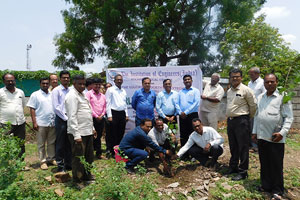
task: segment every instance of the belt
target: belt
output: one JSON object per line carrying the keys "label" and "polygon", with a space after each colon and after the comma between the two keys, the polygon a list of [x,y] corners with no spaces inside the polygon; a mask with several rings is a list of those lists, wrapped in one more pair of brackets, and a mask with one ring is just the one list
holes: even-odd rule
{"label": "belt", "polygon": [[228,117],[229,120],[231,120],[243,117],[249,117],[249,115],[239,115],[241,116],[232,117]]}

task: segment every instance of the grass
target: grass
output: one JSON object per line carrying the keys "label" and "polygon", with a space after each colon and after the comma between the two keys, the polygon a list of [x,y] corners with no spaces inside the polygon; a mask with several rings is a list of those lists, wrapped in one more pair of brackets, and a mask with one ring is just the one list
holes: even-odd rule
{"label": "grass", "polygon": [[[137,169],[139,173],[134,176],[127,175],[122,165],[118,165],[112,160],[96,160],[94,163],[94,173],[96,176],[96,183],[85,187],[79,191],[71,182],[63,184],[54,182],[52,184],[45,180],[44,177],[51,176],[53,177],[54,167],[50,166],[48,170],[39,170],[37,147],[35,143],[27,143],[26,146],[27,165],[38,166],[28,172],[24,172],[24,178],[23,182],[19,182],[17,190],[29,199],[119,199],[169,199],[173,196],[177,199],[186,199],[187,197],[181,193],[172,191],[170,195],[164,194],[158,195],[155,188],[165,188],[170,183],[180,181],[180,177],[174,177],[174,179],[168,179],[157,173],[146,173],[146,169],[140,165]],[[216,182],[216,187],[210,187],[209,192],[209,199],[266,199],[267,196],[256,191],[256,187],[260,185],[259,172],[260,171],[258,154],[250,154],[249,175],[248,179],[236,182],[231,181],[231,177],[223,177]],[[300,194],[300,169],[299,167],[290,167],[284,169],[285,188],[293,192],[298,191],[296,194]],[[286,149],[286,154],[291,154],[296,156],[300,149],[300,134],[289,134],[287,138]],[[191,187],[187,196],[197,197],[197,191],[191,186],[184,186],[186,188]],[[64,197],[58,197],[54,192],[55,189],[61,189],[64,193]],[[174,161],[172,167],[177,168],[183,164],[178,161]],[[226,130],[222,129],[222,134],[225,138],[225,143],[227,143],[226,134]],[[224,182],[232,188],[229,190],[224,187]],[[191,162],[185,162],[184,166],[196,164]],[[102,143],[102,149],[105,149],[105,145]],[[219,173],[224,174],[221,170]],[[183,186],[180,182],[180,187]],[[191,182],[195,181],[191,179]]]}

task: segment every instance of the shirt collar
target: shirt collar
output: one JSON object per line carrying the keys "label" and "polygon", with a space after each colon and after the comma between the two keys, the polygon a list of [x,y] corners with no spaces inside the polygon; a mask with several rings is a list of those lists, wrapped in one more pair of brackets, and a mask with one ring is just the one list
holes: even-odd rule
{"label": "shirt collar", "polygon": [[[11,93],[8,89],[4,86],[4,91],[7,91]],[[15,90],[12,94],[16,92],[17,92],[17,88],[15,88]]]}
{"label": "shirt collar", "polygon": [[50,94],[49,90],[48,93],[44,92],[41,88],[40,91],[42,94],[49,95]]}
{"label": "shirt collar", "polygon": [[172,94],[173,92],[173,90],[170,91],[170,93],[166,93],[168,92],[165,90],[163,90],[163,93],[167,94]]}
{"label": "shirt collar", "polygon": [[61,89],[63,90],[67,90],[68,92],[69,88],[69,86],[67,89],[61,84],[60,85]]}
{"label": "shirt collar", "polygon": [[193,89],[192,85],[189,89],[186,89],[186,87],[182,88],[185,90],[193,90]]}
{"label": "shirt collar", "polygon": [[218,87],[219,83],[214,84],[216,85],[211,85],[211,83],[208,84],[212,87]]}
{"label": "shirt collar", "polygon": [[251,80],[252,85],[253,84],[258,82],[261,78],[259,77],[254,81]]}
{"label": "shirt collar", "polygon": [[92,93],[95,95],[97,95],[101,96],[101,92],[99,90],[99,93],[96,93],[94,89],[92,89]]}
{"label": "shirt collar", "polygon": [[[279,89],[276,89],[271,96],[275,96],[276,97],[280,96],[280,94],[278,90]],[[268,97],[267,94],[267,90],[263,95],[266,97]]]}
{"label": "shirt collar", "polygon": [[241,82],[236,88],[230,87],[234,90],[239,90],[242,84]]}

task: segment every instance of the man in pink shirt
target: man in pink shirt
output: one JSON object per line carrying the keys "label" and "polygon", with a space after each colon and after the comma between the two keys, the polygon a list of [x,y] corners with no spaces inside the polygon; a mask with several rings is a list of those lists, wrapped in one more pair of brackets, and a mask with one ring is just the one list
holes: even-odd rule
{"label": "man in pink shirt", "polygon": [[95,78],[92,83],[93,87],[94,88],[86,93],[86,97],[89,101],[92,109],[93,123],[95,129],[97,133],[97,136],[94,140],[94,149],[96,152],[96,156],[98,159],[102,159],[101,141],[102,133],[104,126],[104,117],[106,113],[106,100],[105,95],[100,92],[100,88],[101,86],[102,80],[98,78]]}

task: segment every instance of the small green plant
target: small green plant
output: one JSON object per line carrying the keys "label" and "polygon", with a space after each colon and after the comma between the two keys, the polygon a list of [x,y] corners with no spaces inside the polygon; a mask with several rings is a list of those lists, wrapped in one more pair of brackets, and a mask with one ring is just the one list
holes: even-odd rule
{"label": "small green plant", "polygon": [[147,169],[144,167],[140,165],[138,165],[134,167],[137,171],[139,174],[144,175],[147,173]]}
{"label": "small green plant", "polygon": [[173,140],[173,136],[174,138],[178,130],[178,124],[176,123],[168,122],[168,130],[169,128],[168,132],[169,134],[167,135],[167,139],[168,139],[172,148],[175,149],[176,147],[176,141]]}

